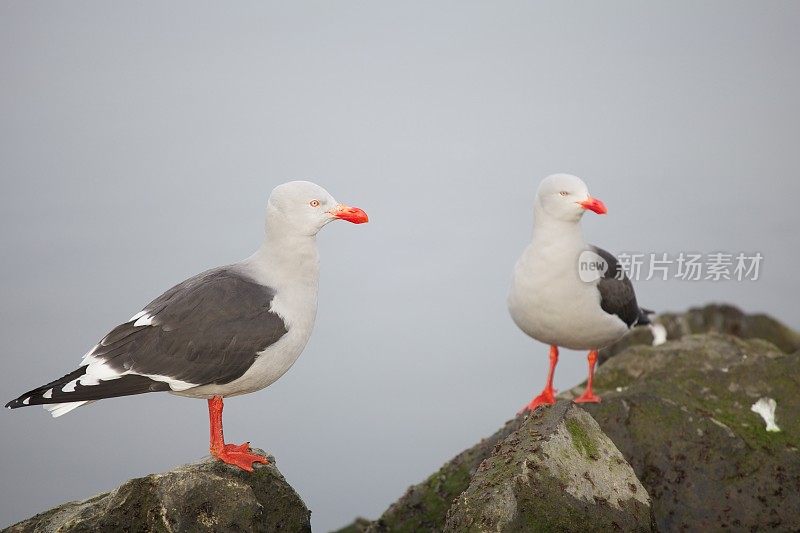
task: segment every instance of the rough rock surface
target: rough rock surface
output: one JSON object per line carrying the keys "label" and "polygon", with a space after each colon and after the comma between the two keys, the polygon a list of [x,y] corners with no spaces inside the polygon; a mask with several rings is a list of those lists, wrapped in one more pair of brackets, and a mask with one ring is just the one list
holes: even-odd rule
{"label": "rough rock surface", "polygon": [[570,402],[561,401],[549,409],[543,409],[527,417],[521,427],[495,447],[490,457],[482,462],[466,490],[457,498],[448,513],[444,531],[537,531],[550,530],[573,531],[653,531],[649,496],[622,455],[589,414]]}
{"label": "rough rock surface", "polygon": [[9,527],[4,532],[66,533],[71,532],[209,532],[213,531],[294,532],[310,531],[310,511],[274,465],[256,465],[254,473],[248,473],[208,458],[200,462],[182,466],[168,472],[130,480],[113,491],[80,502],[69,502]]}
{"label": "rough rock surface", "polygon": [[621,454],[585,411],[563,400],[552,408],[510,421],[497,433],[456,457],[422,484],[413,487],[374,524],[357,523],[342,531],[377,531],[400,532],[426,531],[535,531],[540,529],[599,531],[611,530],[652,531],[652,517],[648,495]]}

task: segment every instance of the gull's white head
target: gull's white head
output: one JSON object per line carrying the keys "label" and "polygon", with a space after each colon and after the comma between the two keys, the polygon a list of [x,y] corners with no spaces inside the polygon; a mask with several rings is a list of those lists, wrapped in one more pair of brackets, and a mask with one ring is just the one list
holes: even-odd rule
{"label": "gull's white head", "polygon": [[599,214],[605,214],[607,210],[603,202],[590,196],[586,184],[578,177],[567,174],[554,174],[545,178],[539,186],[536,198],[536,209],[542,211],[551,218],[563,221],[570,221],[577,222],[587,209]]}
{"label": "gull's white head", "polygon": [[338,203],[324,188],[311,182],[305,181],[293,181],[277,186],[272,192],[268,201],[268,216],[280,218],[286,222],[288,227],[303,235],[313,236],[324,226],[331,221],[339,219],[358,224],[368,222],[368,216],[362,209]]}

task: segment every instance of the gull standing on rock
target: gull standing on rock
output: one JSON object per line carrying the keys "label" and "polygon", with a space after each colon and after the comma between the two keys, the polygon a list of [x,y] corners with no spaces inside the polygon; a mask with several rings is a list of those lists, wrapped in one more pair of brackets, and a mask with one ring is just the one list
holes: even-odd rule
{"label": "gull standing on rock", "polygon": [[254,392],[270,385],[287,372],[299,356],[309,339],[316,316],[319,270],[316,234],[327,223],[339,219],[358,224],[368,222],[367,214],[361,209],[340,204],[322,187],[306,181],[294,181],[276,187],[269,196],[263,245],[251,256],[240,262],[206,271],[174,286],[109,333],[84,356],[79,368],[63,377],[28,392],[5,405],[10,409],[42,403],[55,418],[98,399],[160,391],[208,400],[211,454],[224,462],[252,472],[253,462],[267,463],[266,457],[250,452],[249,443],[238,445],[224,443],[222,424],[223,398]]}
{"label": "gull standing on rock", "polygon": [[592,390],[594,371],[598,350],[620,339],[634,326],[649,324],[648,312],[638,306],[632,285],[614,256],[606,251],[587,244],[582,235],[580,220],[587,210],[603,215],[608,211],[601,201],[590,196],[586,184],[579,178],[565,173],[546,177],[539,186],[534,204],[534,220],[533,239],[516,263],[508,303],[509,312],[517,326],[530,337],[550,345],[550,368],[544,390],[523,408],[521,412],[556,403],[553,382],[559,347],[588,351],[589,372],[586,390],[575,402],[600,402]]}

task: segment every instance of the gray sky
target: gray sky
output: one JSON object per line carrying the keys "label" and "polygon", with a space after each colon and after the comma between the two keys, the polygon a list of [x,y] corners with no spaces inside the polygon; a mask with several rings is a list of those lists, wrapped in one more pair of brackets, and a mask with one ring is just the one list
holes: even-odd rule
{"label": "gray sky", "polygon": [[[530,236],[531,204],[538,181],[554,171],[578,174],[609,207],[609,215],[583,218],[588,239],[612,252],[762,252],[764,260],[758,282],[637,281],[640,304],[659,310],[678,310],[712,301],[734,302],[749,311],[766,311],[799,329],[797,215],[800,120],[800,4],[793,2],[534,3],[526,2],[235,2],[7,2],[0,3],[0,249],[0,331],[3,341],[2,402],[74,369],[82,356],[100,337],[171,285],[203,269],[247,257],[260,243],[266,198],[273,186],[290,179],[314,179],[340,200],[365,208],[370,225],[332,224],[321,233],[322,272],[318,321],[310,343],[293,369],[270,389],[226,402],[226,437],[233,442],[247,440],[276,454],[279,468],[312,509],[315,530],[330,530],[361,514],[374,518],[410,484],[420,481],[453,455],[496,429],[542,388],[548,350],[516,330],[504,306],[511,268]],[[38,407],[0,414],[0,527],[64,501],[92,496],[128,479],[194,460],[208,453],[206,402],[154,394],[106,400],[54,420]],[[585,355],[568,352],[559,365],[555,385],[563,390],[585,378]]]}

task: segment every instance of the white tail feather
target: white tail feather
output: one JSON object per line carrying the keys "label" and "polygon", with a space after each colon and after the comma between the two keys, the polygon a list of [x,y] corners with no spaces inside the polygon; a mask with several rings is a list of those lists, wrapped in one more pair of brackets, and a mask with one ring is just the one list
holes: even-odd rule
{"label": "white tail feather", "polygon": [[665,327],[661,324],[655,323],[651,323],[650,327],[653,337],[652,345],[655,346],[661,345],[667,341],[667,331]]}
{"label": "white tail feather", "polygon": [[89,402],[90,401],[78,401],[76,402],[72,402],[52,404],[46,404],[42,406],[54,417],[58,417],[63,415]]}

